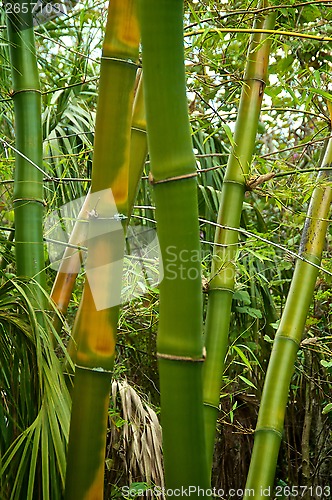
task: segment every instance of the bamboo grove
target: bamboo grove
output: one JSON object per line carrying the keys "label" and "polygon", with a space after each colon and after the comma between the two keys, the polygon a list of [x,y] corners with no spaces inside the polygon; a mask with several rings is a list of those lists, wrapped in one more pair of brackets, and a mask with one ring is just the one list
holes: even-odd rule
{"label": "bamboo grove", "polygon": [[91,500],[140,497],[246,498],[329,498],[331,480],[331,284],[332,268],[329,260],[332,150],[331,41],[329,0],[278,5],[275,0],[212,2],[173,0],[111,0],[107,2],[41,2],[5,0],[1,14],[1,162],[0,227],[0,499]]}

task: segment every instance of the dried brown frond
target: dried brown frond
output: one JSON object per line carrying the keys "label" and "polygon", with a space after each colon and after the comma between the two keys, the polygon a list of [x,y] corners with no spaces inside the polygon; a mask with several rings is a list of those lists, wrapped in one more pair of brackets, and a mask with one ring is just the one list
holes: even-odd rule
{"label": "dried brown frond", "polygon": [[145,482],[152,488],[156,486],[164,488],[164,479],[162,449],[162,433],[160,424],[156,413],[129,383],[125,380],[116,380],[112,381],[111,400],[110,423],[106,461],[108,468],[106,475],[106,488],[116,485],[117,487],[128,486],[134,482]]}

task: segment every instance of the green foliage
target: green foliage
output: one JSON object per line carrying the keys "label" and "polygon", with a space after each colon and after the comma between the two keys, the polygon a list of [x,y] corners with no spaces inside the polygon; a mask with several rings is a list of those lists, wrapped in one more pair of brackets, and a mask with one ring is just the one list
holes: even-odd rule
{"label": "green foliage", "polygon": [[[64,485],[66,462],[65,455],[69,429],[70,399],[62,373],[59,359],[55,352],[48,333],[39,324],[29,297],[30,293],[27,283],[13,279],[9,280],[3,277],[0,289],[0,386],[1,390],[0,423],[1,430],[0,447],[1,455],[0,496],[11,500],[24,498],[31,499],[40,497],[60,500]],[[66,355],[62,342],[59,338],[59,354]],[[45,316],[45,323],[50,329],[50,318]]]}

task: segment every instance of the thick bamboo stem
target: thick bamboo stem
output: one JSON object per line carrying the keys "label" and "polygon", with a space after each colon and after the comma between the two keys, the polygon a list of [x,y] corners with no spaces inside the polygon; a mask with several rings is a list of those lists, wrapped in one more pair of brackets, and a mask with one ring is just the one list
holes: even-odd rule
{"label": "thick bamboo stem", "polygon": [[[16,150],[17,150],[15,163],[14,196],[13,202],[15,217],[15,242],[17,274],[22,277],[34,278],[42,287],[46,286],[44,267],[44,250],[42,220],[44,206],[43,193],[43,175],[41,169],[42,163],[41,96],[35,46],[31,7],[31,1],[17,0],[5,2],[18,7],[7,10],[9,49],[12,74],[12,81],[13,89],[11,95],[14,102],[15,120]],[[44,301],[43,294],[38,287],[33,287],[32,293],[39,308]],[[29,162],[24,158],[29,158]]]}
{"label": "thick bamboo stem", "polygon": [[161,412],[166,486],[174,492],[169,494],[170,498],[183,488],[194,498],[199,498],[198,487],[207,489],[208,483],[203,426],[202,377],[202,298],[199,232],[197,206],[196,166],[192,146],[187,107],[183,42],[183,0],[141,0],[141,23],[143,55],[144,86],[151,171],[150,180],[154,187],[156,207],[157,229],[164,269],[164,278],[160,285],[160,311],[157,343],[161,394]]}
{"label": "thick bamboo stem", "polygon": [[131,118],[137,65],[139,36],[135,0],[112,0],[109,4],[108,17],[102,57],[99,94],[97,113],[91,189],[89,200],[88,256],[85,268],[87,277],[79,310],[75,321],[73,335],[77,346],[71,345],[71,353],[76,365],[73,394],[73,406],[69,442],[65,500],[95,500],[103,498],[103,479],[110,381],[114,361],[117,326],[122,280],[122,266],[124,247],[124,231],[122,222],[127,216]]}
{"label": "thick bamboo stem", "polygon": [[[274,342],[265,380],[255,435],[255,439],[246,487],[255,491],[255,499],[261,499],[266,498],[266,492],[272,490],[280,445],[282,437],[289,387],[294,368],[295,361],[313,294],[319,269],[306,262],[298,260],[295,269],[285,307]],[[316,186],[311,199],[302,235],[299,253],[308,260],[319,265],[324,246],[332,195],[331,181],[328,172],[324,171],[319,173]],[[330,139],[322,164],[323,168],[332,164],[332,140]]]}

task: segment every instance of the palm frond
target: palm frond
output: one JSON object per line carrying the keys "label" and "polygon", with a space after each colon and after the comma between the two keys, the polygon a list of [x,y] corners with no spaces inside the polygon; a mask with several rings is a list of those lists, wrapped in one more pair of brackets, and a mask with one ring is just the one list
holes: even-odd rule
{"label": "palm frond", "polygon": [[[0,475],[0,497],[10,500],[45,498],[55,500],[60,499],[64,484],[66,464],[65,456],[68,437],[70,412],[70,397],[62,373],[60,361],[54,352],[49,334],[40,326],[26,290],[28,286],[26,282],[15,280],[7,280],[0,286],[0,392],[1,396],[0,405],[1,431],[0,448],[1,452]],[[51,318],[44,313],[45,325],[51,326]],[[58,348],[64,352],[63,344]]]}

